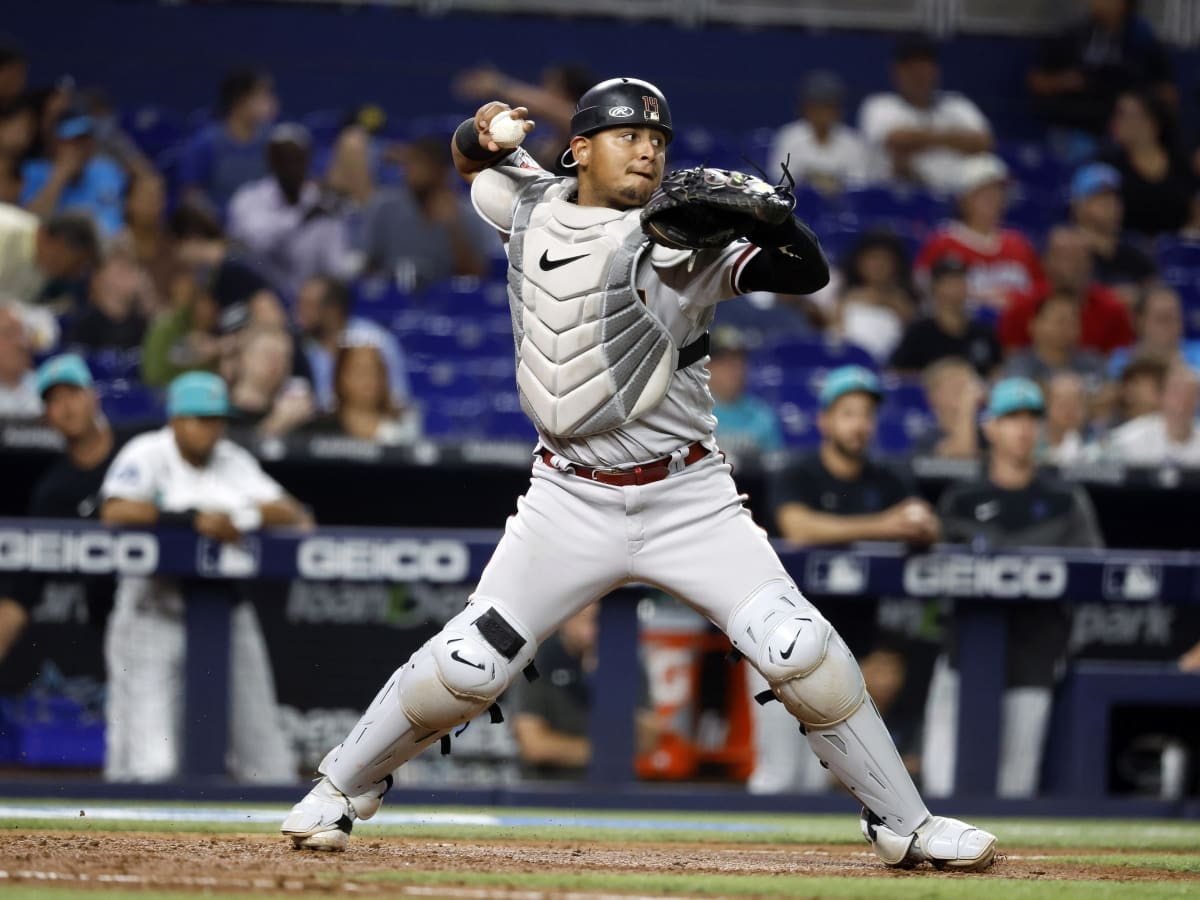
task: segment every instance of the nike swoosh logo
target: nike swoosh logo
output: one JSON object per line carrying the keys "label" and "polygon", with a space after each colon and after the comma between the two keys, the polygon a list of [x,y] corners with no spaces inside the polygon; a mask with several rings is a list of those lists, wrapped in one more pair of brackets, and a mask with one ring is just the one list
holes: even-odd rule
{"label": "nike swoosh logo", "polygon": [[797,634],[785,650],[780,652],[780,658],[783,660],[788,660],[792,654],[800,633],[798,631]]}
{"label": "nike swoosh logo", "polygon": [[570,263],[584,258],[590,255],[586,253],[581,255],[554,260],[549,259],[548,255],[548,251],[544,251],[539,261],[539,268],[544,271],[550,271],[566,265]]}
{"label": "nike swoosh logo", "polygon": [[487,667],[482,663],[476,663],[468,660],[459,655],[458,650],[451,651],[450,658],[463,664],[482,671]]}

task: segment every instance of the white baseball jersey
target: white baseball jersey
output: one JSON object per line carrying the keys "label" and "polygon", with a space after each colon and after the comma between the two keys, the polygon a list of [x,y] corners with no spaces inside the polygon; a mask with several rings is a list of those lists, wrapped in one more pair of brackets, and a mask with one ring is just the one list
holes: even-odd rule
{"label": "white baseball jersey", "polygon": [[[565,459],[594,467],[629,466],[670,455],[684,445],[699,441],[715,447],[713,399],[708,389],[708,370],[698,363],[675,372],[663,402],[628,424],[601,434],[578,438],[557,438],[540,433],[540,445]],[[672,250],[655,245],[643,252],[635,267],[634,286],[644,298],[648,310],[666,327],[677,347],[683,347],[702,336],[712,323],[716,303],[739,295],[738,279],[745,264],[759,251],[757,247],[740,240],[721,250],[696,253]],[[524,179],[554,177],[528,161],[522,166],[498,166],[480,173],[472,184],[472,198],[479,215],[506,236],[511,231],[516,193]],[[559,200],[547,200],[570,208],[569,216],[601,222],[628,214],[600,207],[582,207]]]}
{"label": "white baseball jersey", "polygon": [[[158,781],[177,776],[182,758],[183,676],[186,642],[183,598],[174,580],[163,578],[123,577],[119,578],[114,611],[108,622],[105,643],[108,678],[105,776],[112,781]],[[170,426],[135,437],[117,454],[103,482],[100,496],[153,503],[163,511],[180,512],[191,509],[228,513],[237,524],[241,514],[284,496],[284,490],[264,472],[250,453],[225,439],[218,442],[207,466],[197,469],[182,458]],[[280,725],[268,652],[252,604],[240,603],[234,608],[230,634],[231,717],[230,769],[239,780],[281,782],[295,777],[296,757]],[[239,548],[221,544],[222,559],[239,555]]]}
{"label": "white baseball jersey", "polygon": [[240,511],[280,499],[285,494],[280,485],[268,476],[249,452],[224,438],[218,442],[207,465],[200,470],[184,460],[179,451],[170,425],[161,429],[135,437],[119,452],[109,469],[101,489],[102,499],[118,498],[152,503],[165,512],[181,512],[191,509],[235,515]]}

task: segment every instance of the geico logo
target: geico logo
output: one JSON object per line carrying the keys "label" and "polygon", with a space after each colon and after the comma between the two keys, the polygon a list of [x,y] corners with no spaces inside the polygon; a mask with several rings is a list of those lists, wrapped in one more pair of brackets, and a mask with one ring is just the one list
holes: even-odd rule
{"label": "geico logo", "polygon": [[1067,582],[1067,567],[1065,561],[1056,558],[1009,556],[979,557],[964,555],[920,556],[908,559],[904,571],[904,588],[906,593],[917,596],[1024,598],[1046,599],[1062,596]]}
{"label": "geico logo", "polygon": [[0,530],[0,570],[94,574],[150,575],[158,566],[159,550],[156,538],[150,534],[131,532],[118,533],[103,531],[72,532]]}
{"label": "geico logo", "polygon": [[298,548],[297,567],[301,577],[317,579],[338,578],[352,580],[372,580],[461,582],[468,577],[470,563],[469,551],[465,545],[457,541],[441,540],[424,541],[399,539],[390,540],[318,538],[304,540]]}

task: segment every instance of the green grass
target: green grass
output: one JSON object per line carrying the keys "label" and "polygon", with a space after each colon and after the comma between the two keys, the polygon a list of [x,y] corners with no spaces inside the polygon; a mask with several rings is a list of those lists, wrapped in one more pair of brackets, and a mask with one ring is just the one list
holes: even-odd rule
{"label": "green grass", "polygon": [[1110,854],[1089,854],[1058,856],[1046,861],[1051,864],[1084,864],[1104,866],[1116,866],[1186,873],[1200,874],[1200,855],[1190,854],[1154,854],[1140,853],[1126,854],[1112,853]]}

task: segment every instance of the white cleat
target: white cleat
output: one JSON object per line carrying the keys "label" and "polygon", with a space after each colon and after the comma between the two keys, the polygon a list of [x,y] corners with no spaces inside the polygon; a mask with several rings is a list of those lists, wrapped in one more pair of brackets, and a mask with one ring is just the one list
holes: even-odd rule
{"label": "white cleat", "polygon": [[294,807],[281,825],[281,832],[292,839],[294,846],[299,849],[336,852],[345,850],[357,814],[349,798],[335,787],[327,777],[322,777],[313,789]]}
{"label": "white cleat", "polygon": [[862,833],[882,861],[890,867],[911,868],[927,861],[939,869],[948,868],[960,871],[983,871],[994,862],[997,839],[994,835],[956,819],[932,815],[910,835],[898,835],[865,808],[861,817]]}

